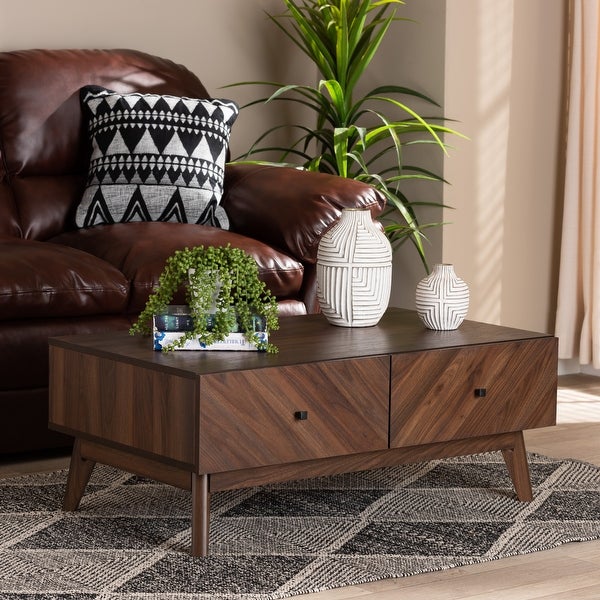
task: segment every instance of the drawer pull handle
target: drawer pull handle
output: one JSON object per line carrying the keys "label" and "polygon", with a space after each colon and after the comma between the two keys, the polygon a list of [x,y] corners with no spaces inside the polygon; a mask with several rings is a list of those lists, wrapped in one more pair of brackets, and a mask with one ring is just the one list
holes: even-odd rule
{"label": "drawer pull handle", "polygon": [[486,396],[487,395],[487,391],[486,388],[477,388],[474,390],[475,396],[476,397],[481,398]]}
{"label": "drawer pull handle", "polygon": [[297,411],[294,413],[294,417],[298,420],[307,420],[308,418],[308,412],[306,411]]}

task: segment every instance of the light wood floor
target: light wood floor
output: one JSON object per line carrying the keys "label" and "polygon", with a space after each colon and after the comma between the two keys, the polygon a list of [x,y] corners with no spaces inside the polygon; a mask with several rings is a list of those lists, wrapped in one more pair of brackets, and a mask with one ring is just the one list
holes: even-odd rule
{"label": "light wood floor", "polygon": [[[348,600],[358,598],[365,600],[592,600],[600,600],[600,541],[567,544],[555,549],[446,571],[337,589],[326,592],[293,597],[299,600]],[[556,427],[527,432],[526,441],[528,450],[559,458],[574,458],[600,465],[600,379],[583,375],[561,376],[559,383],[558,423]],[[68,467],[68,457],[55,457],[49,459],[24,462],[0,462],[0,476]]]}

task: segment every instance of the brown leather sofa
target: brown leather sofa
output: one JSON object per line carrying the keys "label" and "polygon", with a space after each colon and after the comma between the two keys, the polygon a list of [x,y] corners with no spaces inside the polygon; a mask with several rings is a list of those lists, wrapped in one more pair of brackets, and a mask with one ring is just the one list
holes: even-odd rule
{"label": "brown leather sofa", "polygon": [[282,316],[318,312],[314,263],[320,236],[334,223],[343,207],[369,207],[375,217],[383,210],[384,199],[370,187],[351,180],[285,168],[227,164],[222,204],[230,220],[230,231],[202,225],[167,222],[130,222],[75,229],[73,214],[84,188],[89,159],[87,134],[80,107],[79,88],[92,83],[120,92],[134,91],[200,98],[210,97],[199,79],[184,67],[164,59],[130,50],[30,50],[0,53],[0,455],[67,446],[71,440],[47,429],[48,336],[126,329],[141,310],[169,255],[183,246],[231,244],[242,248],[256,258],[262,278],[276,295]]}

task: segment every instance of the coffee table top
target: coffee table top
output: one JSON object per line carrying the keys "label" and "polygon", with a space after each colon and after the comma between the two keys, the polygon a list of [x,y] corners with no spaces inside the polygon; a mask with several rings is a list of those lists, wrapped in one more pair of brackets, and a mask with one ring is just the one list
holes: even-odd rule
{"label": "coffee table top", "polygon": [[435,331],[426,329],[414,311],[390,307],[377,326],[362,328],[333,327],[322,314],[280,318],[280,329],[270,334],[270,338],[279,349],[279,354],[242,351],[178,351],[166,353],[154,351],[150,337],[132,336],[125,331],[96,334],[82,334],[49,338],[50,345],[133,364],[142,365],[152,369],[192,377],[209,373],[282,366],[315,362],[448,348],[550,337],[552,335],[465,320],[458,329],[451,331]]}

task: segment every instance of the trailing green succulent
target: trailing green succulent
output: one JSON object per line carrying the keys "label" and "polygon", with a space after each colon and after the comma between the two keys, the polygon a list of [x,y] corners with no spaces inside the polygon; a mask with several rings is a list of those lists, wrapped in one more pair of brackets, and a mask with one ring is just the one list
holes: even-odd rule
{"label": "trailing green succulent", "polygon": [[264,318],[267,331],[277,330],[279,326],[276,299],[260,279],[256,261],[241,249],[228,245],[224,247],[200,246],[179,250],[167,259],[165,267],[159,278],[158,287],[149,297],[144,309],[130,330],[130,334],[151,334],[153,316],[164,312],[181,286],[185,286],[185,297],[192,317],[193,329],[182,333],[182,337],[164,348],[170,350],[184,346],[186,341],[196,338],[207,345],[223,340],[239,324],[246,340],[257,345],[258,349],[273,353],[278,351],[276,346],[262,341],[254,330],[254,315]]}
{"label": "trailing green succulent", "polygon": [[[440,124],[444,119],[440,117],[423,117],[398,99],[406,96],[416,98],[437,106],[432,99],[411,89],[396,85],[379,86],[360,97],[355,97],[356,87],[393,22],[403,19],[396,17],[397,6],[404,3],[400,0],[283,0],[287,11],[281,16],[268,15],[272,21],[316,66],[322,78],[316,86],[262,81],[241,82],[232,85],[259,85],[274,89],[269,95],[251,102],[242,108],[265,102],[286,101],[301,105],[301,114],[307,108],[316,113],[316,127],[299,124],[286,124],[274,126],[261,135],[238,161],[243,162],[258,154],[280,152],[279,164],[292,164],[297,160],[308,170],[330,173],[367,182],[381,191],[388,201],[388,207],[381,218],[386,234],[395,250],[408,239],[414,244],[427,272],[428,268],[423,243],[425,229],[442,223],[420,224],[414,208],[419,205],[442,206],[440,202],[411,202],[400,188],[407,180],[444,181],[438,174],[413,164],[404,164],[404,147],[422,144],[431,144],[446,152],[443,134],[461,134]],[[279,130],[288,128],[299,132],[298,137],[287,147],[266,144],[266,139]]]}

